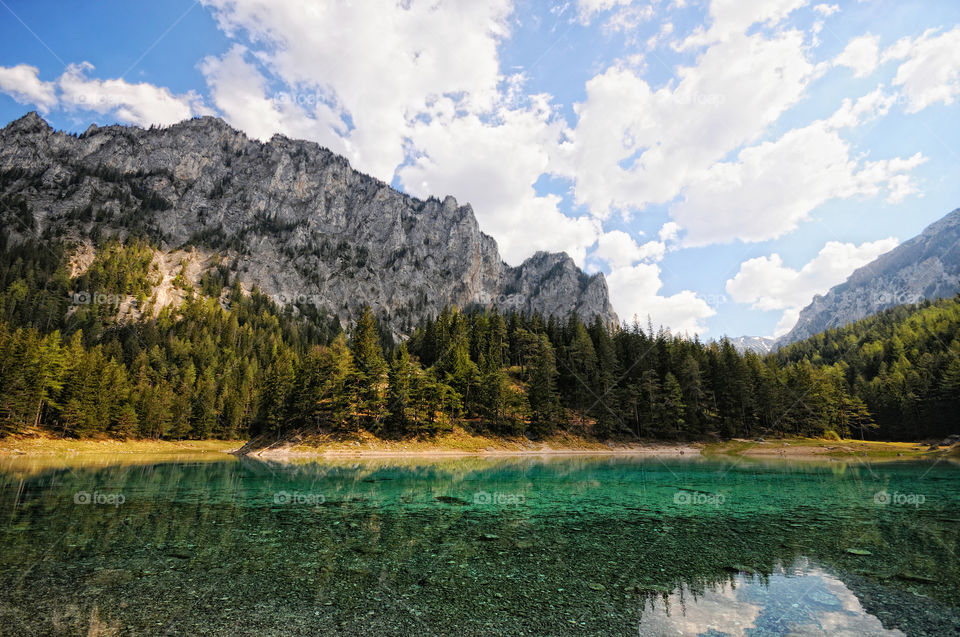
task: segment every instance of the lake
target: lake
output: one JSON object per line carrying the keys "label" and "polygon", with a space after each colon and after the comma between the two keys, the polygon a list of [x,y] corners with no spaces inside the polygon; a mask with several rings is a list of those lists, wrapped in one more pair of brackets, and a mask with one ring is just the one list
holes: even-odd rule
{"label": "lake", "polygon": [[948,635],[960,634],[960,467],[949,462],[774,462],[610,456],[325,459],[284,463],[206,454],[203,458],[62,460],[0,459],[0,634],[301,635]]}

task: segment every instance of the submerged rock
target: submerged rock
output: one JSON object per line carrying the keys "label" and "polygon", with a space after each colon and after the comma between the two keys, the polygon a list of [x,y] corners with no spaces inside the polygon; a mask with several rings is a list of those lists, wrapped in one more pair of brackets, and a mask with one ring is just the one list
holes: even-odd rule
{"label": "submerged rock", "polygon": [[851,548],[847,548],[846,552],[853,555],[862,556],[869,556],[873,554],[869,551],[864,549]]}

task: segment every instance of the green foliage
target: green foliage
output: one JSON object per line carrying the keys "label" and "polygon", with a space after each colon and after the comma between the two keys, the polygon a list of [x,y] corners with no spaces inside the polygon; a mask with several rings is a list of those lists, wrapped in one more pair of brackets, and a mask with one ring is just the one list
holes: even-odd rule
{"label": "green foliage", "polygon": [[67,268],[68,247],[52,241],[11,243],[0,235],[0,433],[15,433],[38,427],[71,436],[182,438],[236,437],[265,434],[279,437],[298,427],[346,434],[365,430],[386,436],[432,435],[457,423],[474,431],[540,437],[574,426],[598,437],[627,436],[671,439],[779,434],[916,439],[949,433],[960,399],[960,299],[893,309],[842,329],[830,331],[766,357],[739,353],[727,342],[705,344],[638,327],[610,330],[597,320],[587,325],[574,315],[562,321],[535,315],[449,308],[425,322],[399,347],[368,307],[345,334],[337,321],[311,306],[280,308],[257,290],[244,294],[224,266],[209,271],[181,305],[118,322],[118,303],[77,303],[70,294],[81,290],[143,300],[155,285],[152,245],[137,239],[104,241],[84,274],[71,280]]}

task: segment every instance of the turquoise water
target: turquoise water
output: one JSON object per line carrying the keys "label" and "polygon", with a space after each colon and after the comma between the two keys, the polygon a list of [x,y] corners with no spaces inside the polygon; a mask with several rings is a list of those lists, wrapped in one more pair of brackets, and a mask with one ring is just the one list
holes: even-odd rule
{"label": "turquoise water", "polygon": [[37,467],[0,461],[0,634],[419,635],[960,635],[960,468],[950,463],[799,464],[586,456],[543,458],[326,461],[286,464],[228,457],[216,462],[179,461],[137,465]]}

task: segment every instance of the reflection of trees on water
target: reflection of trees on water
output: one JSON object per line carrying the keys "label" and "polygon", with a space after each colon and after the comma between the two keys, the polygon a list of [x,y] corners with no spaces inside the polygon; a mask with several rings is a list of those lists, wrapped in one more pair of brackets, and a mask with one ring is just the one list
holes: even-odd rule
{"label": "reflection of trees on water", "polygon": [[[0,587],[9,594],[0,621],[19,619],[43,635],[53,607],[66,627],[87,630],[94,607],[99,621],[146,630],[176,615],[177,633],[201,626],[223,631],[241,618],[268,631],[281,618],[295,617],[289,634],[319,630],[360,634],[379,629],[391,634],[430,634],[429,626],[461,625],[467,632],[587,633],[632,633],[646,608],[691,607],[714,592],[742,586],[747,572],[763,585],[805,556],[840,578],[887,627],[924,625],[940,614],[941,628],[957,628],[954,596],[960,576],[957,558],[956,486],[939,467],[924,478],[904,467],[792,467],[777,471],[758,466],[723,468],[711,463],[660,464],[597,457],[538,462],[526,458],[471,459],[409,465],[387,459],[288,464],[243,459],[238,462],[174,464],[46,471],[29,478],[7,476],[0,484],[4,515],[0,524]],[[940,488],[939,499],[919,510],[875,506],[871,496],[878,485],[887,488]],[[724,507],[697,509],[674,504],[676,488],[726,494]],[[74,492],[124,493],[127,501],[119,507],[73,504]],[[521,505],[475,505],[472,492],[523,493]],[[308,505],[276,502],[277,492],[324,495]],[[846,549],[864,547],[874,555],[854,556]],[[151,600],[133,608],[129,599]]]}

